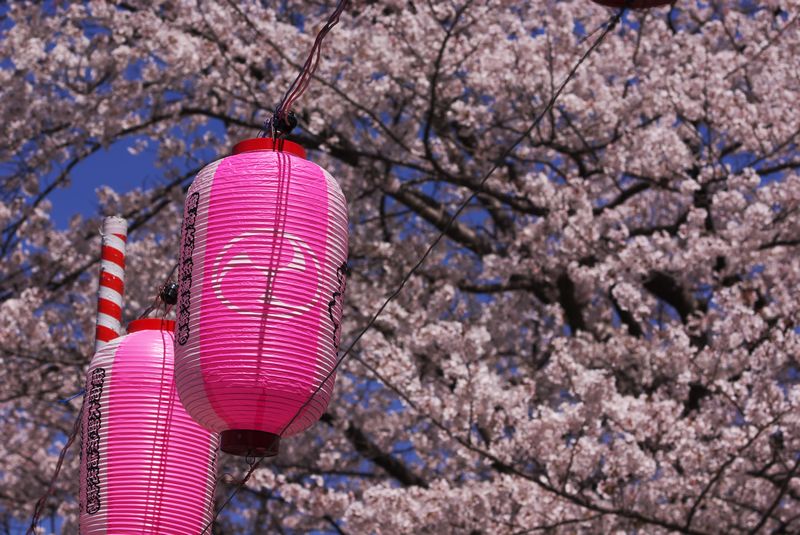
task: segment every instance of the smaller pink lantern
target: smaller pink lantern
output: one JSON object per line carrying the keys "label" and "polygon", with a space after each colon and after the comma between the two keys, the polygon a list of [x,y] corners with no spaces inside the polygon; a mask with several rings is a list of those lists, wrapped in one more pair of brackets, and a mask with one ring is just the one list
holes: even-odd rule
{"label": "smaller pink lantern", "polygon": [[159,319],[145,319],[131,322],[126,336],[113,340],[95,354],[88,368],[81,433],[82,439],[80,474],[80,531],[84,534],[199,534],[212,519],[218,437],[195,423],[180,404],[173,376],[175,322]]}

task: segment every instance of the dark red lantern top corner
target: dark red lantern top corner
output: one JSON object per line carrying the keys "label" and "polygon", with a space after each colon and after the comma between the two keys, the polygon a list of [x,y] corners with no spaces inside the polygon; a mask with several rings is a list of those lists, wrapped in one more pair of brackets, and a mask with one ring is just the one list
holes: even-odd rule
{"label": "dark red lantern top corner", "polygon": [[241,141],[234,146],[232,152],[233,155],[249,152],[258,151],[265,151],[269,150],[274,151],[285,152],[305,159],[307,155],[305,150],[301,145],[287,140],[268,138],[252,138]]}

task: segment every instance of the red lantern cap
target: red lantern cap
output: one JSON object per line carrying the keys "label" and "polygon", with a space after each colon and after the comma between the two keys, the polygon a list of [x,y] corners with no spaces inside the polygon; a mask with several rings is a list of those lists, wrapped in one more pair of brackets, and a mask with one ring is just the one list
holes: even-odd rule
{"label": "red lantern cap", "polygon": [[247,152],[272,150],[273,151],[286,152],[305,159],[306,157],[306,151],[301,145],[287,140],[268,138],[252,138],[241,141],[233,147],[232,154],[234,155]]}
{"label": "red lantern cap", "polygon": [[133,321],[128,324],[127,331],[128,334],[135,332],[146,330],[161,330],[170,332],[174,332],[175,328],[175,321],[158,318],[148,318],[144,319],[138,319]]}

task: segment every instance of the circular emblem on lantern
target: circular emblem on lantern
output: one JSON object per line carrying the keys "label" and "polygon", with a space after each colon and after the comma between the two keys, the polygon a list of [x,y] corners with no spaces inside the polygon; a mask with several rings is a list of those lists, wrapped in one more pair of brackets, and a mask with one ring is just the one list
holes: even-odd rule
{"label": "circular emblem on lantern", "polygon": [[215,296],[223,306],[241,315],[260,317],[264,316],[290,318],[302,315],[311,310],[320,300],[319,278],[321,271],[317,255],[309,244],[301,238],[291,233],[270,228],[245,231],[229,240],[216,256],[212,266],[211,283]]}

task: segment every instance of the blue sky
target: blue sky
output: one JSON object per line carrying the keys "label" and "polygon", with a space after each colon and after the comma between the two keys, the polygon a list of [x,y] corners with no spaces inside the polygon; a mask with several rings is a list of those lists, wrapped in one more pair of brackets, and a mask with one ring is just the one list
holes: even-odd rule
{"label": "blue sky", "polygon": [[[121,195],[137,188],[148,190],[164,183],[164,169],[156,166],[158,147],[158,142],[145,136],[132,136],[117,141],[107,148],[94,153],[74,167],[70,176],[72,181],[68,186],[54,190],[48,198],[52,204],[51,215],[54,226],[58,229],[67,229],[70,218],[76,214],[80,214],[86,217],[98,215],[97,187],[107,185]],[[219,157],[215,149],[201,146],[191,154],[192,158],[174,158],[169,161],[169,166],[184,172],[196,167],[198,163],[207,164]],[[224,138],[226,132],[222,121],[211,120],[187,134],[178,124],[169,131],[172,135],[186,140],[187,144],[208,132],[212,133],[218,138]],[[128,149],[134,146],[138,140],[145,140],[149,142],[146,148],[137,154],[131,154]],[[41,178],[42,184],[48,184],[58,171]],[[258,133],[256,129],[241,138],[255,137]]]}
{"label": "blue sky", "polygon": [[52,206],[52,219],[56,228],[63,229],[67,227],[70,218],[77,213],[87,216],[97,215],[98,210],[96,189],[103,185],[108,185],[121,194],[137,188],[151,187],[157,184],[160,173],[154,166],[157,150],[152,146],[136,156],[127,152],[134,140],[119,141],[107,149],[103,149],[92,155],[75,167],[71,175],[71,184],[64,188],[58,188],[49,196]]}

